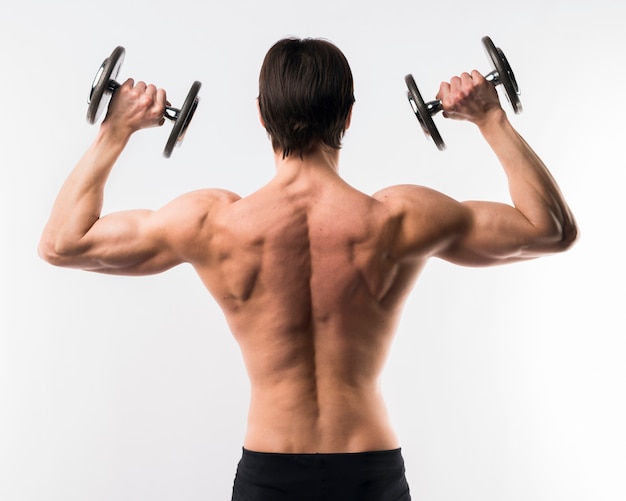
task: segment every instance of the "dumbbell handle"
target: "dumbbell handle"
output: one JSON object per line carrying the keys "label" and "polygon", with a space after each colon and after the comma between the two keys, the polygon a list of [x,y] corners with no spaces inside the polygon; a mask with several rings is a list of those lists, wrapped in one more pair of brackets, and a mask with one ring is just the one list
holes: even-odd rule
{"label": "dumbbell handle", "polygon": [[[168,119],[172,121],[176,121],[180,113],[180,109],[169,106],[166,106],[163,116]],[[108,81],[107,90],[112,93],[122,86],[115,80],[112,79]]]}

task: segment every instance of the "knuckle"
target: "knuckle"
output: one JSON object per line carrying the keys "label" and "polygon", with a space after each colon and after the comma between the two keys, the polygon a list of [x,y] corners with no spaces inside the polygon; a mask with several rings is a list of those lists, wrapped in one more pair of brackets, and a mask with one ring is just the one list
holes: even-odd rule
{"label": "knuckle", "polygon": [[139,95],[138,100],[139,104],[143,106],[149,106],[152,104],[152,100],[150,96],[143,93]]}

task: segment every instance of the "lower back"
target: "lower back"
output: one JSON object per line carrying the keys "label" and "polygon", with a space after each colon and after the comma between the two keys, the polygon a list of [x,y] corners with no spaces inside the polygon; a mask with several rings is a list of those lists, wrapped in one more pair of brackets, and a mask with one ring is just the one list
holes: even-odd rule
{"label": "lower back", "polygon": [[246,449],[261,452],[296,453],[321,453],[358,452],[396,449],[398,442],[389,422],[385,405],[378,388],[364,389],[347,388],[342,381],[312,384],[313,378],[300,381],[293,380],[265,389],[258,389],[253,385],[248,420],[248,427],[244,445]]}

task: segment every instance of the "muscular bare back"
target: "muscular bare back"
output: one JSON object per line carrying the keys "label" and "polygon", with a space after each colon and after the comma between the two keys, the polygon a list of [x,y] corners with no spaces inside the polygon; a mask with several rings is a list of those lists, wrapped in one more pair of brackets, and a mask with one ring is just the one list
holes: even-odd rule
{"label": "muscular bare back", "polygon": [[162,123],[165,94],[151,86],[129,80],[118,89],[98,136],[64,182],[42,235],[38,252],[51,264],[101,272],[128,275],[159,273],[184,262],[191,263],[222,308],[242,351],[251,382],[249,424],[244,447],[265,452],[352,452],[391,449],[399,445],[390,426],[379,387],[379,377],[387,357],[404,298],[428,257],[436,256],[462,265],[483,266],[519,261],[566,250],[576,241],[576,223],[554,180],[541,160],[510,124],[499,104],[494,87],[475,71],[442,85],[440,93],[448,116],[473,121],[498,158],[507,177],[513,205],[484,201],[458,202],[434,190],[413,186],[394,186],[369,197],[350,187],[337,173],[339,150],[319,145],[305,156],[283,156],[275,150],[277,174],[270,183],[245,199],[226,192],[205,190],[185,195],[157,211],[136,210],[101,216],[106,178],[134,131]]}
{"label": "muscular bare back", "polygon": [[[388,422],[378,383],[392,338],[400,304],[410,280],[393,253],[400,220],[385,204],[352,188],[329,169],[310,168],[279,174],[271,183],[245,199],[226,197],[206,222],[207,257],[197,268],[206,285],[223,309],[232,331],[241,348],[251,381],[252,395],[245,446],[252,450],[276,452],[337,452],[390,449],[399,446]],[[416,272],[419,266],[414,262],[410,268]]]}

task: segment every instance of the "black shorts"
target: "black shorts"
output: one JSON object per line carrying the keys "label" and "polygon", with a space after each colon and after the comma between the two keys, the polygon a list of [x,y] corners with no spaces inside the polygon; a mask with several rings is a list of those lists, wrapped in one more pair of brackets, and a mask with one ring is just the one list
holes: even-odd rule
{"label": "black shorts", "polygon": [[404,463],[400,449],[359,453],[317,454],[286,454],[253,452],[243,448],[243,454],[238,466],[234,483],[232,501],[406,501],[410,501],[409,489],[405,476]]}

